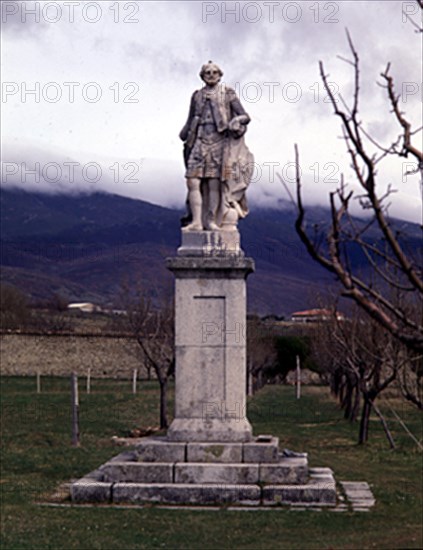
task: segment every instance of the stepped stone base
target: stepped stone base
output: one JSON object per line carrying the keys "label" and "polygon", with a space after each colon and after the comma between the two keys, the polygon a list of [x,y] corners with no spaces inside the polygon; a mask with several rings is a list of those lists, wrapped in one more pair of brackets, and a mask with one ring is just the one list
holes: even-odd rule
{"label": "stepped stone base", "polygon": [[72,501],[76,503],[89,502],[116,503],[154,503],[184,505],[200,505],[209,504],[218,505],[235,504],[243,506],[268,506],[294,504],[328,506],[336,506],[336,487],[332,472],[329,468],[308,469],[307,455],[287,456],[278,452],[278,439],[268,436],[260,436],[253,441],[246,443],[175,442],[162,438],[147,438],[133,451],[126,451],[113,458],[98,469],[72,484],[71,489]]}

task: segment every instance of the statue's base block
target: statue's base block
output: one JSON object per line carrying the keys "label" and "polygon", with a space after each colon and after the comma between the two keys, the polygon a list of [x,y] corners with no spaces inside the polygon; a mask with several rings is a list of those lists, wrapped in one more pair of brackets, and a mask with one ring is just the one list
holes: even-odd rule
{"label": "statue's base block", "polygon": [[182,231],[181,236],[182,243],[177,252],[178,256],[203,257],[220,257],[245,256],[240,245],[240,233],[236,230],[224,231]]}
{"label": "statue's base block", "polygon": [[247,419],[235,419],[227,421],[222,421],[218,419],[211,419],[207,422],[200,418],[178,418],[173,421],[167,433],[169,440],[174,441],[187,441],[238,442],[245,442],[253,439],[252,428]]}
{"label": "statue's base block", "polygon": [[332,471],[328,468],[308,468],[307,455],[286,456],[278,451],[278,438],[259,437],[248,443],[173,442],[165,438],[147,438],[133,451],[125,451],[89,474],[71,485],[71,494],[73,503],[91,502],[143,504],[148,503],[189,505],[202,505],[207,504],[220,505],[235,504],[243,506],[264,506],[285,505],[322,506],[333,507],[337,504],[336,486]]}

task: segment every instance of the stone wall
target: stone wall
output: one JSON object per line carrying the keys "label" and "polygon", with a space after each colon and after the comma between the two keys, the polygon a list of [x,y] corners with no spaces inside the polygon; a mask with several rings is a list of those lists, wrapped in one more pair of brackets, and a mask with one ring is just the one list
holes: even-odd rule
{"label": "stone wall", "polygon": [[92,377],[102,377],[131,378],[133,369],[137,368],[139,378],[147,378],[147,372],[142,363],[142,357],[139,346],[135,340],[127,337],[72,336],[1,334],[0,339],[0,374],[5,375],[33,375],[38,371],[43,375],[68,376],[72,371],[85,376],[90,367]]}

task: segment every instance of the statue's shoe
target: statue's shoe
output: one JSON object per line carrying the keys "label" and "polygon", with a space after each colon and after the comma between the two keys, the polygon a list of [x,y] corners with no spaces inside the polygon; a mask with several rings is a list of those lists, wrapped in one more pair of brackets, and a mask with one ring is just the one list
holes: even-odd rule
{"label": "statue's shoe", "polygon": [[202,225],[193,223],[190,224],[182,228],[182,231],[186,232],[191,231],[203,231],[203,229]]}
{"label": "statue's shoe", "polygon": [[207,230],[212,231],[220,231],[220,230],[219,226],[215,223],[214,222],[210,222],[207,227]]}

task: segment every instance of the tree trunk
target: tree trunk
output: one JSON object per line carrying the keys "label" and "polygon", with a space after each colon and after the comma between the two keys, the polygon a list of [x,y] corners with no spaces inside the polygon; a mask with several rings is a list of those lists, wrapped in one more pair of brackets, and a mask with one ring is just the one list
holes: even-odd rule
{"label": "tree trunk", "polygon": [[369,422],[372,405],[372,402],[364,395],[364,400],[361,417],[359,435],[359,439],[358,444],[362,444],[368,441]]}
{"label": "tree trunk", "polygon": [[160,429],[168,429],[167,408],[167,380],[159,379],[160,389]]}
{"label": "tree trunk", "polygon": [[260,390],[263,386],[263,374],[261,368],[258,373],[257,380],[257,390]]}
{"label": "tree trunk", "polygon": [[355,390],[355,395],[353,408],[351,414],[351,421],[355,421],[357,419],[360,403],[360,393],[358,389],[356,387]]}

